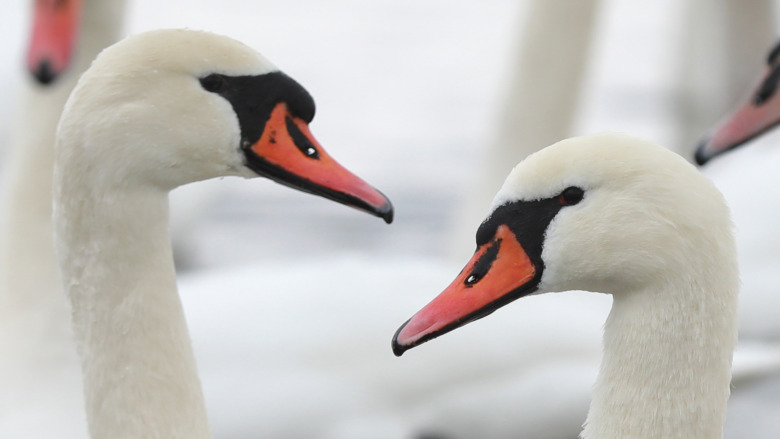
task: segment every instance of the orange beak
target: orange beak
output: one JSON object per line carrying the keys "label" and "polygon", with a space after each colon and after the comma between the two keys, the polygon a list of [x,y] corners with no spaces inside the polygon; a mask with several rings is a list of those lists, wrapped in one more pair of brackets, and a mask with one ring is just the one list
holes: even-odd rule
{"label": "orange beak", "polygon": [[391,202],[380,192],[342,166],[329,156],[312,135],[304,119],[292,116],[285,103],[278,103],[273,109],[260,138],[255,144],[244,147],[249,167],[261,175],[293,188],[324,197],[383,218],[387,223],[391,223],[393,218],[393,208]]}
{"label": "orange beak", "polygon": [[751,93],[734,111],[719,122],[708,137],[701,142],[696,151],[695,156],[696,162],[701,165],[718,155],[741,145],[763,134],[780,122],[780,98],[778,98],[779,90],[773,93],[765,100],[760,97],[763,88],[768,81],[778,81],[771,76],[780,74],[779,67],[770,67],[760,79],[757,85]]}
{"label": "orange beak", "polygon": [[31,38],[26,61],[29,72],[42,84],[47,84],[53,81],[66,70],[71,61],[76,42],[83,0],[36,0],[34,10],[34,19]]}
{"label": "orange beak", "polygon": [[392,341],[393,351],[397,357],[409,349],[487,315],[510,302],[533,292],[539,281],[538,271],[524,249],[508,226],[500,225],[493,239],[479,247],[472,258],[454,281],[438,296],[398,329]]}

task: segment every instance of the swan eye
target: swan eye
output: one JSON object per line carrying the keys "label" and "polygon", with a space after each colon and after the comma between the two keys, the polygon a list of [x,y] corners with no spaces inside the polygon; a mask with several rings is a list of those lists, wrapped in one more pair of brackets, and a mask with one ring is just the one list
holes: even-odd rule
{"label": "swan eye", "polygon": [[203,88],[209,92],[218,93],[222,91],[226,88],[227,84],[226,78],[222,75],[218,74],[211,74],[203,78],[200,78],[200,82]]}
{"label": "swan eye", "polygon": [[574,186],[566,188],[558,197],[558,202],[562,205],[576,205],[583,199],[584,195],[584,191],[580,188]]}

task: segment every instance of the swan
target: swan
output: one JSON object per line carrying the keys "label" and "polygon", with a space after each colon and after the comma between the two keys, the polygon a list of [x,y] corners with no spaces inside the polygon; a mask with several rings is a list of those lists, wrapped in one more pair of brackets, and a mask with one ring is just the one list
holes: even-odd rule
{"label": "swan", "polygon": [[[780,46],[778,41],[768,52],[762,74],[730,113],[723,116],[700,142],[694,156],[703,173],[712,179],[728,200],[734,213],[739,260],[742,273],[743,293],[740,298],[740,346],[750,343],[758,345],[756,352],[767,351],[766,355],[778,350],[780,331],[776,316],[780,303],[776,291],[778,283],[776,268],[780,261],[777,250],[780,246],[780,236],[775,231],[779,212],[766,203],[766,199],[776,199],[780,194],[775,183],[777,167],[780,163],[780,152],[776,147],[778,131],[773,129],[780,120],[780,106],[776,91],[780,68],[778,57]],[[730,407],[725,434],[729,437],[772,437],[779,427],[776,414],[780,407],[776,392],[780,383],[780,365],[771,362],[760,365],[760,373],[741,383],[737,383]],[[750,148],[741,148],[749,143]],[[742,422],[731,422],[738,418]]]}
{"label": "swan", "polygon": [[[707,164],[701,170],[725,194],[733,213],[744,292],[740,297],[740,340],[734,358],[731,401],[724,433],[727,438],[750,437],[773,437],[777,429],[776,414],[779,407],[776,396],[767,399],[765,393],[775,391],[779,382],[780,358],[778,354],[776,312],[780,304],[775,293],[775,267],[779,264],[776,248],[780,247],[777,234],[761,232],[775,228],[776,216],[764,201],[780,196],[772,184],[780,156],[774,144],[772,128],[780,119],[780,107],[773,93],[761,107],[754,104],[760,89],[766,93],[772,89],[762,86],[778,68],[776,59],[732,114],[724,117],[700,144],[698,156],[699,164]],[[478,436],[498,438],[516,436],[542,438],[574,437],[587,413],[590,390],[597,374],[598,358],[579,353],[549,359],[535,368],[528,367],[514,374],[499,374],[494,378],[451,388],[438,395],[432,395],[412,407],[417,430],[453,439]],[[567,326],[576,321],[577,328],[573,332],[582,340],[582,326],[590,324],[579,315],[566,318]],[[542,331],[545,337],[556,337],[553,343],[559,343],[563,327],[558,330]],[[505,411],[495,409],[496,404],[505,407],[523,407],[522,414],[515,411],[508,417]],[[710,160],[727,151],[731,152],[725,160]],[[521,319],[536,318],[526,308]],[[561,308],[581,299],[575,294]],[[749,141],[756,145],[746,149],[738,147]],[[780,43],[770,53],[771,60],[780,49]],[[599,313],[601,309],[589,308],[587,314]]]}
{"label": "swan", "polygon": [[[0,215],[0,389],[0,437],[18,438],[87,437],[79,365],[73,344],[68,304],[63,294],[52,243],[51,204],[54,134],[62,108],[79,75],[99,51],[119,38],[124,1],[111,0],[99,1],[87,0],[79,12],[79,1],[35,2],[31,41],[26,60],[29,73],[21,85],[21,97],[15,126],[4,158],[3,195]],[[65,22],[58,27],[52,24],[55,2],[64,12]],[[41,419],[56,419],[56,422],[41,422]]]}
{"label": "swan", "polygon": [[[776,310],[780,308],[777,292],[778,278],[776,268],[780,262],[780,234],[776,233],[776,224],[780,219],[779,212],[765,201],[780,198],[780,191],[776,183],[776,171],[780,163],[780,151],[776,147],[778,131],[773,129],[780,120],[780,100],[776,89],[780,75],[780,42],[768,51],[762,74],[732,112],[722,117],[699,144],[695,154],[695,159],[705,174],[713,180],[726,197],[734,214],[739,258],[743,282],[743,293],[740,299],[740,337],[776,341],[780,335],[780,327],[777,323]],[[740,147],[750,143],[750,148]]]}
{"label": "swan", "polygon": [[494,200],[489,215],[477,232],[477,251],[461,273],[443,292],[398,329],[391,344],[396,355],[490,313],[522,296],[579,289],[612,295],[613,305],[604,327],[602,360],[582,435],[583,439],[612,437],[631,438],[722,438],[731,373],[732,354],[737,338],[736,310],[739,279],[729,213],[722,196],[711,182],[678,155],[647,142],[618,134],[600,134],[561,141],[527,158],[512,171]]}
{"label": "swan", "polygon": [[274,181],[345,204],[392,222],[393,208],[385,196],[336,163],[312,137],[307,124],[314,115],[314,102],[305,90],[255,51],[227,37],[191,30],[158,30],[131,36],[103,51],[82,76],[66,104],[57,131],[54,173],[54,239],[65,291],[72,307],[73,329],[82,368],[89,431],[92,438],[130,437],[191,438],[210,437],[202,393],[177,290],[167,227],[167,192],[186,183],[222,176],[267,177]]}

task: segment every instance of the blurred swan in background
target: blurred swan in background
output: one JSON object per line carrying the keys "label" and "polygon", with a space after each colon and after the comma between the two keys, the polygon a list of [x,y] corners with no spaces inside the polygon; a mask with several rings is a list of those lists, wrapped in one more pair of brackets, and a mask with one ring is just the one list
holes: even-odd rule
{"label": "blurred swan in background", "polygon": [[[2,210],[0,223],[0,383],[0,437],[86,437],[80,374],[72,340],[69,309],[62,291],[52,245],[51,198],[54,134],[63,106],[78,78],[101,50],[118,40],[122,33],[125,10],[125,0],[66,0],[62,1],[36,1],[32,7],[32,24],[25,62],[26,69],[10,141],[4,153]],[[213,184],[198,188],[184,187],[172,196],[172,223],[173,237],[181,265],[187,265],[188,230],[218,188]],[[57,423],[39,422],[49,414],[63,419]]]}
{"label": "blurred swan in background", "polygon": [[26,59],[27,71],[21,85],[21,97],[14,116],[16,121],[10,143],[5,152],[0,233],[0,389],[0,438],[87,438],[79,365],[72,339],[69,308],[63,293],[53,248],[51,219],[53,152],[56,126],[63,106],[80,73],[87,68],[96,54],[120,37],[124,0],[87,1],[68,0],[57,2],[35,1],[30,42]]}
{"label": "blurred swan in background", "polygon": [[[780,336],[777,313],[780,308],[780,297],[776,292],[780,285],[777,267],[780,263],[780,234],[776,233],[776,224],[780,219],[775,210],[767,208],[767,204],[780,197],[780,189],[776,183],[776,171],[780,163],[780,149],[776,148],[777,136],[773,137],[772,129],[780,120],[780,100],[776,89],[780,78],[780,45],[776,45],[768,54],[763,75],[731,113],[722,118],[700,144],[695,154],[696,161],[701,165],[707,164],[703,170],[716,184],[730,202],[734,212],[744,292],[740,300],[740,333],[743,337],[777,340]],[[727,151],[734,151],[717,160],[712,160]],[[746,148],[740,147],[753,139],[751,146]],[[767,134],[766,138],[755,139]]]}
{"label": "blurred swan in background", "polygon": [[[780,349],[780,327],[777,316],[780,311],[780,299],[777,293],[780,283],[777,268],[780,263],[780,236],[776,229],[780,217],[771,205],[780,195],[777,183],[777,169],[780,164],[780,151],[777,147],[779,133],[772,128],[780,121],[780,100],[777,93],[778,80],[780,76],[780,42],[767,52],[764,71],[756,82],[730,113],[722,117],[697,147],[694,158],[703,167],[702,172],[712,179],[725,196],[733,209],[742,282],[739,311],[740,317],[740,345],[757,344],[763,347],[752,352],[756,357],[756,367],[762,371],[741,384],[737,383],[726,428],[726,437],[756,437],[769,439],[780,427],[776,413],[780,412],[780,368],[769,361],[762,364],[763,351]],[[754,397],[743,397],[742,390],[750,392]]]}

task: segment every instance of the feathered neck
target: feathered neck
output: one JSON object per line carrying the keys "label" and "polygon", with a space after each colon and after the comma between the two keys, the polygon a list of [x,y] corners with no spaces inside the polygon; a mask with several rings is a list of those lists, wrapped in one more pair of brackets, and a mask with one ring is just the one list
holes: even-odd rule
{"label": "feathered neck", "polygon": [[697,277],[683,276],[666,280],[655,285],[646,285],[642,290],[614,295],[613,307],[605,326],[603,359],[582,439],[619,438],[623,439],[674,438],[721,439],[730,384],[732,353],[737,340],[736,307],[738,283],[736,269],[726,266],[707,271],[706,275]]}
{"label": "feathered neck", "polygon": [[73,308],[73,328],[82,366],[89,428],[93,439],[118,437],[210,438],[205,407],[182,307],[177,293],[171,247],[169,243],[167,193],[152,187],[130,188],[120,191],[101,191],[86,177],[58,172],[54,175],[59,187],[55,194],[55,234],[65,290]]}

